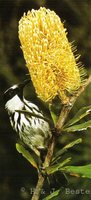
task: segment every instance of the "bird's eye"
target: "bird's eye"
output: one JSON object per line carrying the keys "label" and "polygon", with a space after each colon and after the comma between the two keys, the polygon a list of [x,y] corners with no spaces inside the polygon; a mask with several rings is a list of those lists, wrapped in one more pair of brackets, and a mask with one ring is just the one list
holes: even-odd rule
{"label": "bird's eye", "polygon": [[11,91],[10,89],[9,94],[11,97],[14,93],[14,91],[12,90]]}

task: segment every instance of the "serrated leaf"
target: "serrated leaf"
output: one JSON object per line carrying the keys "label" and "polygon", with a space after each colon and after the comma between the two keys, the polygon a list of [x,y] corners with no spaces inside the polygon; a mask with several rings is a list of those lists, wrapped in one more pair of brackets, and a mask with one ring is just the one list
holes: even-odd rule
{"label": "serrated leaf", "polygon": [[42,200],[50,200],[55,197],[59,195],[60,191],[61,190],[57,190],[53,192],[49,195]]}
{"label": "serrated leaf", "polygon": [[47,167],[46,170],[46,171],[48,175],[51,174],[55,173],[56,172],[62,167],[66,164],[71,161],[71,157],[68,158],[63,161],[56,164],[52,166]]}
{"label": "serrated leaf", "polygon": [[38,168],[37,164],[32,156],[29,152],[29,151],[24,148],[21,144],[17,143],[16,144],[16,148],[18,152],[22,154],[23,157],[27,159],[30,164],[31,162],[31,165],[37,169],[38,169]]}
{"label": "serrated leaf", "polygon": [[91,113],[91,106],[88,106],[81,108],[77,113],[72,119],[68,121],[69,122],[65,124],[64,128],[65,128],[74,124],[81,120],[83,118]]}
{"label": "serrated leaf", "polygon": [[70,175],[74,175],[77,176],[77,175],[84,178],[91,178],[91,164],[87,164],[89,165],[79,166],[66,166],[61,169],[61,171],[65,172],[66,173],[70,173]]}
{"label": "serrated leaf", "polygon": [[82,139],[80,138],[68,144],[60,150],[58,151],[57,152],[54,157],[53,156],[52,163],[53,163],[59,160],[62,154],[66,152],[68,149],[73,147],[73,146],[78,144],[82,142]]}
{"label": "serrated leaf", "polygon": [[66,128],[62,129],[65,131],[70,132],[80,131],[87,130],[87,128],[91,128],[91,120],[88,121],[77,125],[76,125]]}

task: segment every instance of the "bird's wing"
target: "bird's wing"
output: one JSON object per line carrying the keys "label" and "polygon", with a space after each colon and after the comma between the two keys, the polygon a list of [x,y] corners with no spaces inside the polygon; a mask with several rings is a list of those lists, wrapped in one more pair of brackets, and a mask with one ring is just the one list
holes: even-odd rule
{"label": "bird's wing", "polygon": [[[24,101],[23,101],[25,105],[25,110],[20,111],[23,113],[29,114],[27,115],[33,116],[37,118],[43,119],[45,121],[49,122],[49,119],[44,116],[42,112],[42,111],[39,110],[38,106],[37,106],[34,104],[24,99]],[[19,110],[18,111],[19,113]]]}

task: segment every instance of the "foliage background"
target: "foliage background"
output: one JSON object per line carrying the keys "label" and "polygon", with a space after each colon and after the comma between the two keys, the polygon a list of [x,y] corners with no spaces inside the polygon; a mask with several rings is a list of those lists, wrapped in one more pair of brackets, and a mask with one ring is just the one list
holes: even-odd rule
{"label": "foliage background", "polygon": [[[62,21],[65,21],[65,27],[67,28],[69,41],[76,41],[74,45],[77,45],[78,53],[81,54],[81,60],[84,64],[89,74],[91,71],[91,55],[90,57],[91,49],[91,0],[15,0],[0,0],[0,92],[1,96],[6,89],[12,85],[25,79],[25,76],[28,72],[25,66],[25,62],[20,47],[18,36],[18,22],[24,12],[33,9],[31,8],[37,9],[41,6],[52,9],[61,17]],[[2,200],[11,200],[9,199],[18,200],[29,200],[32,192],[32,189],[37,180],[37,174],[35,170],[30,166],[28,162],[19,155],[15,148],[15,144],[17,140],[13,130],[10,125],[7,114],[4,109],[2,98],[0,98],[0,195]],[[73,159],[72,164],[79,165],[91,163],[91,129],[86,132],[82,133],[78,133],[74,135],[69,134],[69,135],[64,134],[59,140],[58,149],[74,139],[81,137],[83,138],[83,143],[76,147],[70,150],[67,156],[72,156]],[[91,198],[91,180],[71,177],[72,178],[68,177],[70,183],[66,186],[61,180],[63,187],[61,196],[62,200],[71,199],[90,200]],[[71,117],[75,114],[80,107],[91,104],[91,86],[89,86],[84,93],[76,103],[74,107],[70,116]],[[26,88],[25,93],[26,97],[37,103],[35,92],[31,82],[31,86]],[[65,188],[75,189],[75,194],[66,195]],[[84,188],[84,191],[89,190],[90,194],[76,194],[77,188],[79,191]]]}

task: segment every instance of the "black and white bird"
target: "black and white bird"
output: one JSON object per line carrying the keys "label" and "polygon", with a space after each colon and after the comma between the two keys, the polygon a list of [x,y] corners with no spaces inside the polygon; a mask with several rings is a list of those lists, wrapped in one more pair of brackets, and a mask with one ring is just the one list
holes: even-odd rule
{"label": "black and white bird", "polygon": [[[48,123],[45,119],[43,114],[38,107],[34,104],[26,100],[23,95],[23,90],[26,84],[28,84],[30,80],[25,80],[23,83],[17,84],[11,87],[7,90],[6,90],[4,94],[5,108],[7,110],[9,117],[11,125],[16,132],[18,132],[20,138],[23,143],[25,144],[31,149],[39,156],[40,156],[41,149],[42,150],[46,150],[50,141],[52,134],[51,136],[51,131]],[[31,115],[31,116],[26,113],[17,112],[17,110],[26,111],[28,111],[34,114],[35,115]],[[36,117],[39,116],[41,117]]]}

